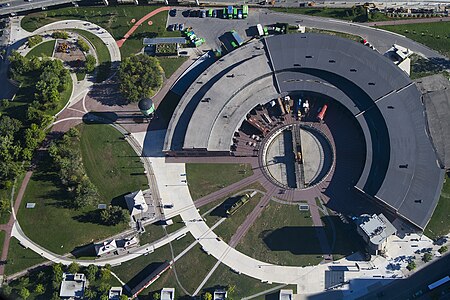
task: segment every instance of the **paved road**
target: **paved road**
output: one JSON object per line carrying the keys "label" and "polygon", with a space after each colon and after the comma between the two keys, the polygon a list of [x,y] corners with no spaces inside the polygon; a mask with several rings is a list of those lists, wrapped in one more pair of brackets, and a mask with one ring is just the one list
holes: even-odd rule
{"label": "paved road", "polygon": [[52,6],[68,3],[75,3],[81,0],[34,0],[30,1],[18,0],[2,0],[0,3],[8,3],[11,5],[0,8],[0,15],[4,15],[24,11],[36,9],[41,9],[46,8]]}

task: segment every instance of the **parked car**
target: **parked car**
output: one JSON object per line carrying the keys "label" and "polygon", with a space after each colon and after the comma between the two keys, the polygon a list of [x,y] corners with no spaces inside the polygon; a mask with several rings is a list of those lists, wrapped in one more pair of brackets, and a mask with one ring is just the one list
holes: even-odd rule
{"label": "parked car", "polygon": [[216,18],[217,16],[217,10],[213,10],[212,15],[213,18]]}
{"label": "parked car", "polygon": [[176,31],[178,30],[179,26],[176,22],[174,25],[174,26],[173,30]]}
{"label": "parked car", "polygon": [[180,25],[179,23],[179,31],[183,31],[185,26],[184,25],[182,22]]}
{"label": "parked car", "polygon": [[199,17],[200,13],[200,11],[198,10],[192,10],[191,12],[190,10],[189,17]]}
{"label": "parked car", "polygon": [[177,10],[176,9],[172,9],[169,11],[169,15],[172,17],[175,17],[177,12]]}
{"label": "parked car", "polygon": [[0,7],[9,7],[10,5],[10,3],[2,3],[1,5],[0,3]]}
{"label": "parked car", "polygon": [[206,18],[206,10],[201,10],[200,18],[201,17],[202,18]]}
{"label": "parked car", "polygon": [[173,25],[169,25],[167,28],[167,31],[173,31],[174,30],[173,26],[174,27]]}

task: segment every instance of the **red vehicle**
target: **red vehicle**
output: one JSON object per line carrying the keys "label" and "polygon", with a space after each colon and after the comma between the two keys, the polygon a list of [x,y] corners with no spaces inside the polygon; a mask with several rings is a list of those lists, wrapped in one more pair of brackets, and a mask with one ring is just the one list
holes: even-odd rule
{"label": "red vehicle", "polygon": [[327,109],[327,105],[325,104],[320,111],[317,117],[318,118],[320,122],[322,122],[325,116],[326,111]]}

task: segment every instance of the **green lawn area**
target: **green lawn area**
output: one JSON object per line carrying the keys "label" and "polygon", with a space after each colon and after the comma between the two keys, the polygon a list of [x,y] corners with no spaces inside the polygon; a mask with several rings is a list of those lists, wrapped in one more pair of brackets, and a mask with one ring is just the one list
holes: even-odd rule
{"label": "green lawn area", "polygon": [[[18,219],[23,230],[31,240],[55,253],[62,254],[72,251],[75,247],[87,244],[94,240],[100,240],[121,232],[127,228],[129,224],[120,224],[116,226],[107,226],[94,223],[96,219],[93,215],[95,211],[96,207],[88,207],[78,210],[67,208],[66,201],[70,197],[64,187],[61,185],[59,175],[52,167],[52,163],[48,154],[44,154],[32,176],[24,195],[18,215]],[[36,203],[36,207],[32,209],[25,208],[27,202],[32,202]]]}
{"label": "green lawn area", "polygon": [[[160,263],[172,259],[169,244],[162,247],[157,249],[152,253],[137,258],[114,267],[112,269],[122,281],[129,283],[131,288],[136,284],[156,267],[154,263]],[[195,240],[190,233],[186,236],[179,240],[172,242],[173,251],[175,256],[179,254],[191,244]],[[170,271],[168,271],[147,289],[143,294],[146,292],[159,290],[165,286],[159,287],[161,282],[165,282],[164,277],[171,277],[169,276]],[[176,281],[170,286],[176,287]],[[156,285],[159,289],[154,289]],[[178,292],[182,292],[178,288]]]}
{"label": "green lawn area", "polygon": [[[120,40],[133,25],[132,19],[138,20],[152,11],[160,7],[156,5],[139,6],[131,5],[125,5],[121,6],[105,6],[73,7],[62,8],[51,10],[44,12],[38,12],[27,15],[21,22],[22,27],[28,31],[33,31],[47,24],[60,20],[77,19],[89,21],[104,28],[111,33],[115,40]],[[167,32],[165,28],[168,12],[161,12],[140,25],[138,29],[134,32],[126,42],[121,49],[122,58],[129,56],[138,52],[143,48],[142,42],[144,37],[169,36],[179,36],[180,32]],[[148,21],[152,21],[153,25],[148,25]]]}
{"label": "green lawn area", "polygon": [[168,58],[161,57],[156,58],[159,60],[160,64],[164,71],[164,74],[166,78],[170,78],[175,71],[189,58],[185,57],[174,57],[176,58],[166,57]]}
{"label": "green lawn area", "polygon": [[31,58],[35,56],[38,57],[46,56],[48,57],[52,57],[53,52],[55,43],[57,41],[53,40],[49,40],[51,41],[46,41],[36,46],[32,49],[30,50],[26,56],[26,57],[31,59]]}
{"label": "green lawn area", "polygon": [[226,242],[228,243],[238,228],[244,221],[248,215],[252,212],[259,202],[263,196],[260,192],[248,200],[248,202],[232,215],[227,218],[226,220],[213,230],[215,233]]}
{"label": "green lawn area", "polygon": [[192,197],[194,201],[200,198],[227,186],[254,174],[249,164],[211,164],[189,163],[186,166],[186,171],[189,189]]}
{"label": "green lawn area", "polygon": [[[227,289],[231,286],[235,286],[234,292],[229,294],[228,296],[234,299],[241,299],[275,287],[280,284],[271,284],[263,283],[259,280],[248,276],[243,274],[238,274],[234,272],[227,266],[221,263],[206,283],[204,287],[202,292],[204,293],[208,291],[212,293],[217,287],[221,287]],[[265,299],[263,297],[256,299]],[[294,293],[296,290],[294,287]]]}
{"label": "green lawn area", "polygon": [[425,235],[433,239],[435,239],[447,234],[450,232],[450,181],[448,175],[446,175],[445,180],[439,201],[430,221],[424,231]]}
{"label": "green lawn area", "polygon": [[168,226],[166,226],[166,230],[168,234],[172,233],[184,227],[185,225],[185,224],[182,219],[180,215],[178,215],[172,218],[173,224]]}
{"label": "green lawn area", "polygon": [[5,267],[5,274],[10,275],[26,269],[27,268],[46,261],[46,259],[42,257],[33,251],[29,249],[27,249],[20,245],[19,241],[16,238],[12,237],[10,243],[8,254],[7,263]]}
{"label": "green lawn area", "polygon": [[325,34],[329,35],[336,36],[352,40],[356,42],[360,42],[362,38],[362,37],[355,35],[339,32],[335,31],[325,30],[313,28],[308,28],[307,27],[306,32],[318,33]]}
{"label": "green lawn area", "polygon": [[[23,122],[26,122],[26,113],[28,105],[32,102],[34,98],[35,88],[36,84],[39,79],[39,72],[30,72],[20,77],[19,83],[20,81],[20,86],[13,101],[10,101],[8,108],[0,107],[0,113],[4,113],[13,118],[19,119]],[[73,86],[71,78],[69,83],[68,88],[61,92],[61,100],[57,107],[54,110],[48,111],[48,114],[53,115],[60,111],[66,104],[69,100],[72,92]]]}
{"label": "green lawn area", "polygon": [[322,259],[322,253],[318,239],[309,212],[300,212],[298,206],[281,204],[272,201],[252,226],[249,231],[240,242],[236,249],[248,255],[265,262],[281,265],[289,265],[298,266],[317,265]]}
{"label": "green lawn area", "polygon": [[74,29],[69,30],[81,35],[89,41],[94,47],[97,55],[98,60],[97,75],[97,79],[96,77],[97,82],[101,82],[108,78],[110,73],[111,63],[111,57],[108,49],[101,39],[96,36],[96,35],[84,30]]}
{"label": "green lawn area", "polygon": [[145,226],[145,232],[139,235],[140,243],[142,245],[154,242],[160,239],[165,236],[165,233],[161,225],[150,224]]}
{"label": "green lawn area", "polygon": [[307,15],[314,16],[339,19],[357,22],[387,21],[394,20],[379,12],[369,13],[368,19],[365,14],[355,11],[354,13],[351,8],[315,8],[307,7],[305,8],[269,8],[272,10],[278,12]]}
{"label": "green lawn area", "polygon": [[202,250],[200,245],[196,245],[179,260],[175,264],[176,271],[180,282],[183,287],[187,290],[187,292],[192,294],[198,287],[203,280],[210,271],[216,262],[216,259],[212,256],[207,254]]}
{"label": "green lawn area", "polygon": [[433,23],[404,24],[398,24],[394,26],[378,26],[380,28],[401,34],[409,38],[425,45],[435,50],[448,57],[450,57],[450,25],[446,22],[437,22]]}
{"label": "green lawn area", "polygon": [[83,161],[87,174],[96,187],[97,187],[103,203],[108,203],[114,199],[125,204],[121,196],[140,189],[144,189],[148,188],[146,176],[144,174],[144,167],[138,156],[127,142],[123,139],[123,135],[113,127],[108,125],[96,124],[98,125],[82,125],[79,127],[81,134],[81,148]]}

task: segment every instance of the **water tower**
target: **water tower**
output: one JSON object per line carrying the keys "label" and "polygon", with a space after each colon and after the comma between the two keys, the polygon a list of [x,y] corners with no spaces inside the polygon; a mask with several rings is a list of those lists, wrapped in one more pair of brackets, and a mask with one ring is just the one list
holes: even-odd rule
{"label": "water tower", "polygon": [[142,114],[146,117],[150,117],[154,114],[155,108],[153,102],[150,98],[144,98],[139,101],[138,106]]}

